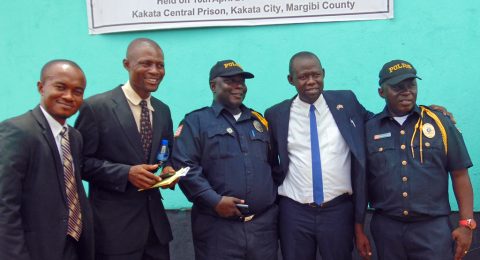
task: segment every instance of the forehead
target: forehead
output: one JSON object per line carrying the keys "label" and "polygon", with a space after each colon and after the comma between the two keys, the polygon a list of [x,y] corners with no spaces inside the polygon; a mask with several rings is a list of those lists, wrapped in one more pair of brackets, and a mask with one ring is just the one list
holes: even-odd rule
{"label": "forehead", "polygon": [[143,43],[145,44],[139,44],[132,48],[128,54],[128,58],[130,59],[137,60],[149,59],[162,60],[164,59],[163,52],[161,49],[156,46],[149,44]]}
{"label": "forehead", "polygon": [[44,82],[60,82],[70,84],[82,85],[84,88],[86,80],[83,72],[79,69],[69,64],[63,63],[57,63],[59,64],[54,64],[47,68],[44,73],[43,78]]}
{"label": "forehead", "polygon": [[322,68],[318,60],[314,57],[310,57],[306,56],[308,57],[298,57],[293,60],[292,66],[293,70],[297,71],[306,70],[321,70]]}

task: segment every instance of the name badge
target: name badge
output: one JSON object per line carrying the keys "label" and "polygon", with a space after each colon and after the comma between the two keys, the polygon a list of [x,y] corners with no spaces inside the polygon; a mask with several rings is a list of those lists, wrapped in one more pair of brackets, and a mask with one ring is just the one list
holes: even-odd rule
{"label": "name badge", "polygon": [[391,132],[387,132],[389,133],[386,133],[374,135],[373,139],[376,140],[382,139],[385,138],[391,137]]}

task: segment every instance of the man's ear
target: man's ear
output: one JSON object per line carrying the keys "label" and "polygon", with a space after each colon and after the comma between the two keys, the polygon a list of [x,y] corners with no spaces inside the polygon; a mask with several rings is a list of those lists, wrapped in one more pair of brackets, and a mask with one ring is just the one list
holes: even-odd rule
{"label": "man's ear", "polygon": [[378,89],[378,92],[379,96],[385,99],[386,98],[385,95],[386,95],[384,90],[382,86],[381,85]]}
{"label": "man's ear", "polygon": [[214,80],[213,80],[209,82],[211,91],[213,92],[211,93],[216,93],[216,84]]}
{"label": "man's ear", "polygon": [[293,79],[293,77],[289,74],[288,76],[287,74],[287,79],[289,83],[293,86],[294,86]]}
{"label": "man's ear", "polygon": [[42,97],[44,92],[43,86],[43,83],[40,81],[38,81],[37,84],[37,88],[38,92],[41,94]]}
{"label": "man's ear", "polygon": [[130,70],[130,64],[128,60],[129,59],[124,58],[126,59],[123,59],[123,64],[124,68],[128,71]]}

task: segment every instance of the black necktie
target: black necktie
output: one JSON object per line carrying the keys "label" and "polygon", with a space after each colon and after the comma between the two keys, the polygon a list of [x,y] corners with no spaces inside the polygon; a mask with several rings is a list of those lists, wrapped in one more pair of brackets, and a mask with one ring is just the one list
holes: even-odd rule
{"label": "black necktie", "polygon": [[150,118],[150,113],[145,100],[142,100],[140,103],[141,108],[140,129],[141,138],[142,146],[144,154],[144,162],[148,164],[151,147],[152,141],[152,128]]}

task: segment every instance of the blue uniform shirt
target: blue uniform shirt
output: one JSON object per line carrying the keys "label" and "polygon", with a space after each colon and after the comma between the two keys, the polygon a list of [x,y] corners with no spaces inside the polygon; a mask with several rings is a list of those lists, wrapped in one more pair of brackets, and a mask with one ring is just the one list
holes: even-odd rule
{"label": "blue uniform shirt", "polygon": [[212,106],[203,108],[192,112],[186,115],[181,132],[175,142],[172,154],[173,163],[175,168],[190,166],[190,172],[179,180],[179,185],[188,199],[204,213],[215,214],[214,208],[223,196],[231,196],[245,200],[251,214],[258,214],[265,210],[274,203],[276,196],[276,188],[274,184],[268,159],[269,147],[269,136],[266,127],[262,125],[256,117],[252,115],[251,110],[242,105],[241,109],[242,113],[238,121],[219,103],[213,102]]}
{"label": "blue uniform shirt", "polygon": [[471,167],[472,163],[466,149],[462,135],[446,116],[438,112],[433,111],[440,120],[445,129],[447,137],[447,155],[442,137],[441,130],[433,118],[425,114],[423,118],[423,129],[417,130],[412,147],[411,142],[417,122],[421,115],[420,107],[415,107],[402,126],[390,116],[387,107],[380,113],[368,121],[366,125],[368,184],[370,206],[381,213],[407,220],[409,218],[446,215],[450,214],[450,209],[448,193],[448,172]]}

